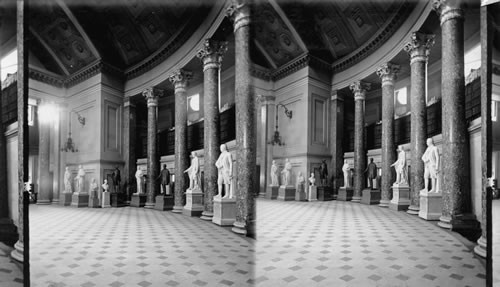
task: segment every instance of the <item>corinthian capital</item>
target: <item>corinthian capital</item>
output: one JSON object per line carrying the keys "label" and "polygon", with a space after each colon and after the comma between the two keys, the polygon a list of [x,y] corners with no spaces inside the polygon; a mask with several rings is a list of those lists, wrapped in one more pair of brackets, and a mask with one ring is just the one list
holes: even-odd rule
{"label": "corinthian capital", "polygon": [[400,69],[400,65],[394,64],[390,62],[387,62],[379,67],[376,72],[379,77],[380,77],[382,82],[382,86],[389,85],[394,85],[394,82],[397,78],[397,74],[399,73]]}
{"label": "corinthian capital", "polygon": [[147,106],[157,106],[158,104],[158,98],[162,96],[163,96],[163,90],[153,87],[152,87],[145,89],[142,93],[142,95],[146,98],[147,102]]}
{"label": "corinthian capital", "polygon": [[439,16],[441,25],[447,21],[454,18],[463,19],[464,17],[464,12],[462,8],[463,6],[463,0],[432,0],[433,9]]}
{"label": "corinthian capital", "polygon": [[355,100],[364,100],[366,95],[366,91],[370,89],[371,88],[371,84],[363,81],[356,81],[350,85],[350,88],[352,92],[353,92],[355,96]]}
{"label": "corinthian capital", "polygon": [[192,72],[181,69],[179,69],[170,75],[169,78],[170,82],[174,85],[175,91],[175,93],[180,92],[185,92],[189,80],[192,79]]}
{"label": "corinthian capital", "polygon": [[226,16],[230,18],[233,22],[234,27],[234,31],[235,31],[242,27],[250,24],[250,9],[249,5],[248,0],[231,0],[229,5],[226,11]]}
{"label": "corinthian capital", "polygon": [[435,43],[435,35],[430,34],[426,34],[419,32],[413,32],[410,41],[406,43],[403,49],[410,55],[411,64],[417,61],[421,61],[426,62],[430,49]]}
{"label": "corinthian capital", "polygon": [[204,42],[203,47],[198,51],[197,56],[203,63],[203,67],[204,71],[211,68],[219,68],[222,62],[223,56],[227,50],[228,41],[219,41],[210,39],[206,39]]}

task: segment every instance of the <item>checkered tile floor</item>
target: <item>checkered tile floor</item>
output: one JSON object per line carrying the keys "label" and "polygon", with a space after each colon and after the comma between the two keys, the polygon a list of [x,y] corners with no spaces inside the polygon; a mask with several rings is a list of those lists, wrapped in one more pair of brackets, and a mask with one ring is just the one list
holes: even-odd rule
{"label": "checkered tile floor", "polygon": [[0,286],[5,287],[19,287],[23,286],[23,275],[19,265],[14,264],[10,256],[10,254],[13,248],[8,246],[1,242],[0,243]]}
{"label": "checkered tile floor", "polygon": [[258,239],[255,244],[256,256],[256,264],[254,282],[261,286],[424,286],[485,286],[485,269],[469,250],[454,236],[434,224],[403,212],[397,212],[379,207],[339,201],[321,202],[282,202],[264,199],[257,199],[257,225]]}
{"label": "checkered tile floor", "polygon": [[252,242],[212,223],[170,212],[162,212],[148,209],[127,207],[121,208],[95,209],[54,206],[42,206],[30,205],[31,271],[31,286],[100,286],[142,286],[249,286],[248,280],[253,277],[253,257]]}
{"label": "checkered tile floor", "polygon": [[493,232],[492,230],[493,246],[492,254],[493,270],[493,286],[500,286],[500,199],[492,200],[492,226]]}

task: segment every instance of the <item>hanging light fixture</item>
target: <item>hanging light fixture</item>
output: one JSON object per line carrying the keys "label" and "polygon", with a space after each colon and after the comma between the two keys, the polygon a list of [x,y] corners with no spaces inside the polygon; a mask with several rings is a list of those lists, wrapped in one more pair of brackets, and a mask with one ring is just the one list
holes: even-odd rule
{"label": "hanging light fixture", "polygon": [[[61,151],[67,152],[71,151],[72,152],[78,152],[78,150],[71,136],[71,113],[70,111],[69,130],[69,135],[65,143],[61,149]],[[73,112],[77,115],[78,119],[78,120],[82,126],[82,128],[85,124],[85,117],[81,116],[78,112],[74,111],[71,112]]]}
{"label": "hanging light fixture", "polygon": [[284,109],[284,112],[286,116],[290,119],[292,118],[292,111],[288,110],[283,104],[278,104],[276,107],[276,125],[274,134],[271,141],[267,143],[273,145],[277,145],[282,146],[286,144],[283,141],[282,143],[281,137],[279,133],[278,126],[278,110],[281,105]]}

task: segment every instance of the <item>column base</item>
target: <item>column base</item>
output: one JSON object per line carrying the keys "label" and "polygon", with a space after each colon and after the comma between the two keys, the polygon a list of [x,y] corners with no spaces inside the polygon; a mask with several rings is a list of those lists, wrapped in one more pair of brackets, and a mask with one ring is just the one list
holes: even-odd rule
{"label": "column base", "polygon": [[125,204],[122,198],[122,194],[118,193],[111,193],[111,198],[110,196],[111,202],[111,206],[114,207],[124,207],[125,205]]}
{"label": "column base", "polygon": [[173,213],[182,213],[184,206],[175,206],[175,204],[172,210]]}
{"label": "column base", "polygon": [[231,230],[235,233],[242,235],[247,235],[246,225],[247,224],[236,221],[233,224],[233,228]]}
{"label": "column base", "polygon": [[390,203],[390,200],[380,200],[380,202],[378,206],[384,208],[388,208]]}
{"label": "column base", "polygon": [[[230,226],[234,224],[236,220],[236,200],[233,198],[226,198],[214,197],[213,201],[214,205],[214,211],[213,215],[212,222],[220,226]],[[246,235],[246,230],[245,233]]]}
{"label": "column base", "polygon": [[295,201],[307,201],[307,193],[305,191],[305,187],[303,184],[302,187],[298,189],[297,190],[295,194]]}
{"label": "column base", "polygon": [[71,206],[79,208],[84,207],[88,207],[89,195],[86,193],[82,193],[75,192],[72,196]]}
{"label": "column base", "polygon": [[40,199],[38,198],[36,202],[37,205],[49,205],[51,204],[51,200],[47,199]]}
{"label": "column base", "polygon": [[131,199],[130,206],[133,207],[143,207],[145,206],[147,197],[146,194],[133,194]]}
{"label": "column base", "polygon": [[419,213],[420,207],[415,205],[410,205],[408,208],[407,213],[413,215],[418,215]]}
{"label": "column base", "polygon": [[269,185],[266,191],[265,198],[270,199],[276,199],[278,196],[279,190],[279,186],[277,186]]}
{"label": "column base", "polygon": [[172,210],[174,205],[174,199],[173,195],[159,195],[155,197],[155,204],[154,209],[156,210],[165,211]]}
{"label": "column base", "polygon": [[197,188],[192,190],[188,189],[186,192],[186,204],[181,212],[185,215],[192,216],[201,216],[201,215],[203,211],[203,194],[201,190],[202,189]]}
{"label": "column base", "polygon": [[442,212],[442,193],[429,193],[424,188],[420,192],[420,208],[418,216],[426,220],[439,220],[441,216]]}
{"label": "column base", "polygon": [[295,193],[296,189],[292,186],[280,186],[278,195],[277,200],[286,201],[291,201],[295,200]]}
{"label": "column base", "polygon": [[372,205],[379,204],[381,198],[381,194],[380,190],[376,189],[364,189],[362,192],[361,204]]}
{"label": "column base", "polygon": [[24,262],[24,243],[19,241],[17,241],[14,246],[14,250],[12,250],[11,255],[12,258],[18,262]]}
{"label": "column base", "polygon": [[57,204],[55,205],[59,204],[59,198],[53,198],[51,201],[52,204]]}
{"label": "column base", "polygon": [[144,206],[144,208],[149,209],[154,209],[155,205],[155,202],[146,202]]}
{"label": "column base", "polygon": [[72,199],[72,193],[61,193],[60,196],[59,204],[63,206],[67,206],[71,205]]}
{"label": "column base", "polygon": [[340,187],[339,190],[337,198],[338,201],[351,201],[353,197],[353,188],[349,187]]}
{"label": "column base", "polygon": [[12,246],[18,241],[19,237],[17,232],[17,228],[13,221],[14,220],[12,220],[8,218],[3,218],[1,219],[0,220],[0,242],[4,242],[6,244],[10,246]]}
{"label": "column base", "polygon": [[402,185],[398,184],[394,184],[392,187],[393,193],[393,197],[389,204],[389,209],[397,211],[407,210],[410,204],[409,194],[410,192],[409,186],[406,184]]}
{"label": "column base", "polygon": [[309,202],[313,201],[317,201],[317,186],[311,185],[313,186],[309,186],[309,190],[308,194],[307,199]]}
{"label": "column base", "polygon": [[[201,216],[200,219],[208,221],[212,221],[214,214],[213,212],[207,211],[203,211]],[[259,196],[260,198],[260,195]]]}
{"label": "column base", "polygon": [[93,208],[98,208],[100,207],[99,198],[97,197],[90,197],[89,199],[89,203],[88,207]]}
{"label": "column base", "polygon": [[361,197],[359,196],[352,196],[351,202],[358,203],[362,202],[361,201]]}
{"label": "column base", "polygon": [[487,254],[487,239],[482,236],[478,239],[477,243],[479,244],[474,248],[474,253],[483,258],[486,258]]}
{"label": "column base", "polygon": [[333,200],[333,188],[329,186],[318,186],[317,189],[317,195],[318,201],[328,201]]}
{"label": "column base", "polygon": [[442,216],[439,218],[440,222],[439,221],[438,226],[455,231],[461,234],[465,237],[476,232],[480,231],[479,223],[476,219],[476,216],[473,214],[462,214],[458,215],[452,215],[451,217],[447,216]]}
{"label": "column base", "polygon": [[101,208],[109,208],[111,207],[110,202],[110,192],[103,192],[102,195],[102,201]]}

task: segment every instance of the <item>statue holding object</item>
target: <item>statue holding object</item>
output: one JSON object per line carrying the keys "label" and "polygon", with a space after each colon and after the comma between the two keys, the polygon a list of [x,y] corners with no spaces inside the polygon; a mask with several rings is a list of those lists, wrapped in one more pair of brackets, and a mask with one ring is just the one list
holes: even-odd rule
{"label": "statue holding object", "polygon": [[64,184],[65,188],[64,193],[72,193],[71,176],[71,172],[70,174],[69,168],[67,165],[65,169],[64,180]]}
{"label": "statue holding object", "polygon": [[189,187],[188,190],[200,189],[199,183],[200,185],[200,178],[199,159],[195,151],[192,151],[191,156],[191,166],[183,172],[188,173],[188,174],[190,181]]}
{"label": "statue holding object", "polygon": [[[215,164],[218,169],[218,193],[215,197],[221,198],[233,198],[231,186],[232,174],[232,158],[231,153],[227,151],[227,147],[225,144],[221,144],[220,149],[221,153],[218,159]],[[222,190],[224,186],[225,195],[222,197]]]}
{"label": "statue holding object", "polygon": [[[432,138],[427,138],[427,148],[422,157],[424,164],[424,190],[430,192],[439,192],[437,188],[437,178],[439,171],[439,153],[437,148],[434,144]],[[428,188],[429,177],[431,180],[431,184],[432,186],[430,191]]]}
{"label": "statue holding object", "polygon": [[393,184],[406,184],[408,183],[407,178],[407,170],[406,157],[406,153],[402,145],[401,144],[398,148],[398,157],[397,161],[392,164],[391,167],[394,167],[396,172],[396,180]]}

